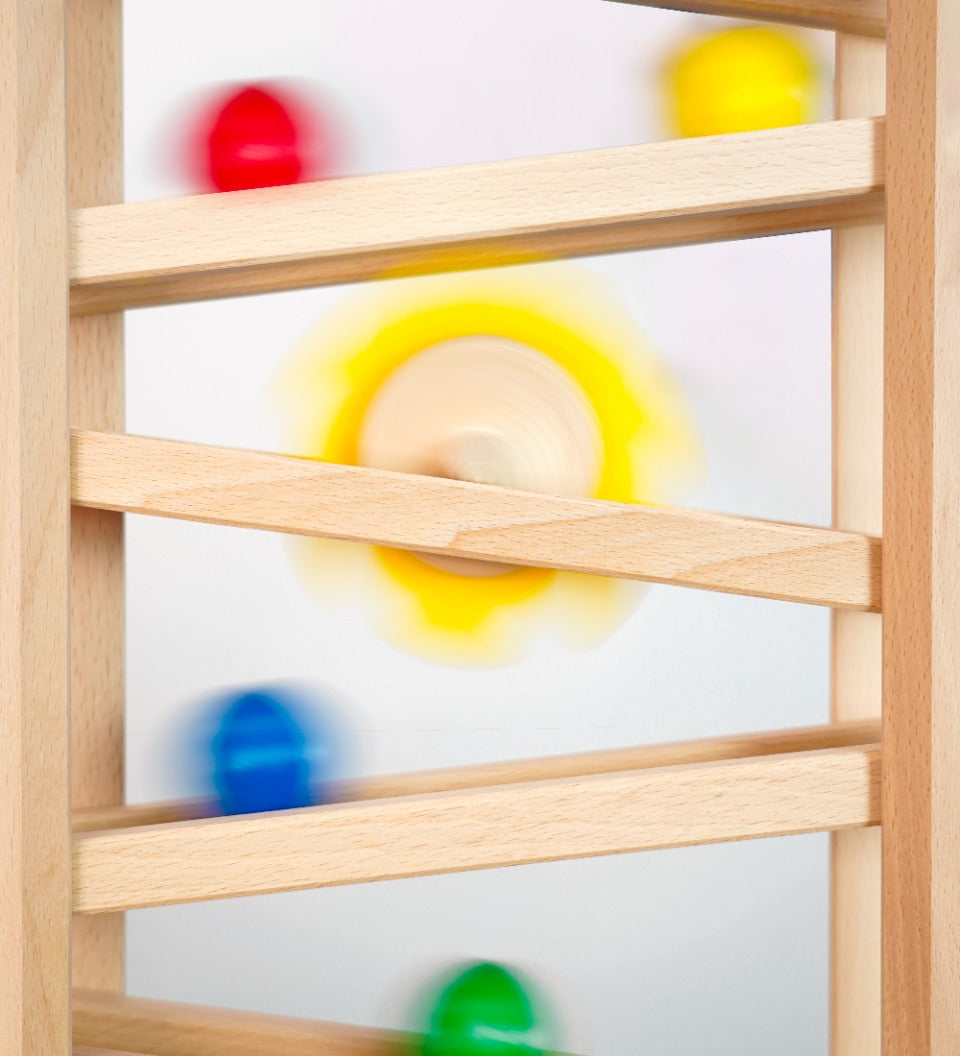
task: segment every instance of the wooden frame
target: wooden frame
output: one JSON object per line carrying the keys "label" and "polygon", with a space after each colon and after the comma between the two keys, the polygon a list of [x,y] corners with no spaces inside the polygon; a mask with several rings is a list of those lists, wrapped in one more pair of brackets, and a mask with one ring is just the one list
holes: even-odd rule
{"label": "wooden frame", "polygon": [[[120,184],[120,0],[84,0],[64,6],[48,0],[0,1],[0,219],[0,774],[0,1051],[11,1056],[66,1056],[71,1049],[70,882],[73,875],[73,1051],[77,1055],[205,1056],[214,1052],[324,1051],[343,1056],[403,1051],[409,1039],[326,1024],[308,1024],[124,999],[122,910],[137,906],[816,830],[833,831],[832,1056],[954,1056],[960,1043],[960,543],[960,209],[960,3],[952,0],[635,0],[657,6],[823,27],[837,30],[837,120],[817,126],[231,195],[124,206]],[[122,308],[354,279],[828,227],[834,229],[834,525],[828,529],[545,496],[123,435]],[[122,805],[122,514],[129,511],[536,564],[831,606],[833,613],[833,725],[822,728],[380,779],[344,787],[332,806],[230,819],[204,818],[202,804]],[[400,515],[411,504],[435,516]]]}
{"label": "wooden frame", "polygon": [[67,331],[68,319],[64,4],[55,0],[3,0],[0,10],[0,264],[0,688],[0,1052],[23,1056],[67,1056],[70,1044],[69,727],[68,583],[70,534]]}
{"label": "wooden frame", "polygon": [[[880,535],[882,531],[883,280],[884,276],[883,223],[833,231],[833,487],[834,527]],[[880,835],[878,830],[835,833],[832,838],[831,929],[831,1045],[834,1056],[873,1056],[880,1051]],[[835,610],[832,615],[832,716],[836,722],[878,717],[881,709],[881,617],[863,612]],[[885,111],[885,46],[881,39],[840,34],[836,40],[835,108],[838,119],[870,116]]]}
{"label": "wooden frame", "polygon": [[[73,505],[71,524],[71,775],[73,808],[103,807],[124,801],[124,666],[123,517],[110,511]],[[82,0],[67,4],[69,205],[73,208],[92,207],[122,199],[121,0]],[[122,431],[124,424],[124,355],[122,314],[70,319],[70,422],[83,428]],[[73,985],[104,990],[124,989],[124,930],[122,914],[90,920],[75,920],[72,938]]]}
{"label": "wooden frame", "polygon": [[960,180],[960,6],[951,0],[891,1],[887,99],[897,163],[887,167],[891,190],[887,205],[885,318],[884,497],[883,527],[893,562],[883,575],[889,596],[884,618],[883,655],[884,815],[887,825],[883,848],[883,1041],[886,1052],[917,1056],[955,1051],[960,1035],[958,908],[960,904],[960,788],[954,778],[960,761],[960,460],[956,439],[960,418],[960,212],[945,190]]}

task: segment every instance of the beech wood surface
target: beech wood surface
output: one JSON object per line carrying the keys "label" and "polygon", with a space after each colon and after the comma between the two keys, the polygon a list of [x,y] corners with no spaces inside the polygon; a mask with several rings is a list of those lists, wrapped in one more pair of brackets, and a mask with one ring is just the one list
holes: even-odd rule
{"label": "beech wood surface", "polygon": [[879,821],[879,748],[874,744],[581,776],[345,803],[267,814],[215,818],[78,834],[74,840],[74,913],[90,913],[263,893],[698,844],[872,825]]}
{"label": "beech wood surface", "polygon": [[0,1055],[5,1056],[68,1056],[70,1049],[70,849],[68,600],[69,596],[68,267],[65,110],[65,16],[63,0],[0,0],[0,551]]}
{"label": "beech wood surface", "polygon": [[886,0],[619,0],[637,5],[734,18],[776,22],[875,37],[883,36],[886,28]]}
{"label": "beech wood surface", "polygon": [[76,505],[391,546],[410,550],[667,583],[777,599],[870,610],[879,609],[880,541],[863,535],[686,510],[537,494],[468,482],[323,463],[295,457],[115,434],[76,432],[73,443],[72,499]]}
{"label": "beech wood surface", "polygon": [[[880,536],[882,529],[884,227],[881,222],[833,232],[833,527]],[[881,984],[880,829],[835,832],[832,837],[831,935],[831,1056],[880,1056]],[[832,715],[835,722],[879,718],[881,710],[882,624],[879,614],[834,610],[831,629]],[[835,107],[839,119],[880,114],[885,110],[885,46],[881,39],[839,34],[836,41]]]}
{"label": "beech wood surface", "polygon": [[[123,517],[119,513],[73,507],[71,519],[70,635],[71,641],[71,777],[74,809],[121,804],[124,796],[124,654]],[[123,199],[122,84],[122,0],[71,0],[67,5],[68,33],[68,201],[73,208],[116,203]],[[122,314],[72,318],[70,326],[70,422],[74,427],[122,431],[124,426],[124,351]],[[124,925],[122,914],[74,921],[72,940],[73,985],[122,990],[124,986]]]}
{"label": "beech wood surface", "polygon": [[[339,782],[332,786],[329,795],[333,802],[351,802],[561,778],[807,751],[872,744],[879,740],[880,720],[863,721],[613,749],[396,774]],[[180,800],[74,811],[73,832],[79,833],[197,819],[211,814],[211,804],[198,800]]]}
{"label": "beech wood surface", "polygon": [[544,259],[828,227],[877,217],[882,198],[883,120],[863,119],[647,144],[424,171],[344,178],[316,183],[79,209],[71,216],[72,306],[76,314],[195,299]]}
{"label": "beech wood surface", "polygon": [[884,532],[889,561],[884,570],[883,687],[883,1052],[889,1056],[951,1056],[960,1050],[960,597],[960,197],[960,5],[954,0],[890,0],[887,73],[890,140],[886,241]]}

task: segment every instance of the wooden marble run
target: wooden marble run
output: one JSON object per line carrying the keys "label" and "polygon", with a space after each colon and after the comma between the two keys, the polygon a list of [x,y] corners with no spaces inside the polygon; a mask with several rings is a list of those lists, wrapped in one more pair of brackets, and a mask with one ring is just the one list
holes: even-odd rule
{"label": "wooden marble run", "polygon": [[[816,26],[837,31],[836,120],[812,126],[149,203],[121,204],[121,0],[0,0],[0,286],[0,1052],[4,1056],[281,1054],[378,1055],[410,1045],[403,1036],[135,1000],[123,996],[123,911],[134,907],[829,829],[833,834],[832,1056],[955,1056],[960,1049],[960,44],[959,0],[649,0],[658,6]],[[123,309],[373,277],[393,267],[442,271],[445,261],[501,262],[535,253],[570,256],[830,228],[834,239],[834,524],[827,529],[547,496],[123,434]],[[358,784],[349,803],[264,816],[185,820],[176,805],[123,807],[123,512],[134,512],[569,569],[832,607],[833,724],[821,728],[379,779]]]}

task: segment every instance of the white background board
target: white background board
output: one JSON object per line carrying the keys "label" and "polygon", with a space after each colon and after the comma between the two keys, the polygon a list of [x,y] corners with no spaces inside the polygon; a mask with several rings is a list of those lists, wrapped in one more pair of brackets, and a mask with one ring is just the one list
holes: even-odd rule
{"label": "white background board", "polygon": [[[528,966],[550,990],[569,1029],[568,1047],[600,1056],[811,1056],[827,1051],[827,839],[816,836],[431,878],[133,913],[129,917],[128,985],[132,993],[368,1024],[404,1025],[404,1003],[427,971],[452,958],[497,958]],[[360,772],[384,772],[816,723],[828,717],[828,613],[806,607],[654,587],[628,622],[593,651],[574,653],[547,639],[520,665],[479,671],[433,666],[378,640],[360,601],[319,604],[304,593],[278,536],[132,517],[128,526],[128,797],[135,802],[172,794],[170,747],[185,706],[224,685],[297,677],[328,688],[349,702]],[[125,13],[127,198],[135,200],[181,193],[163,153],[184,101],[209,82],[289,75],[318,81],[335,95],[354,127],[353,171],[390,171],[663,139],[656,97],[658,65],[676,41],[705,20],[592,0],[272,0],[171,0],[163,5],[128,4]],[[824,525],[830,520],[830,340],[829,235],[815,234],[589,260],[580,265],[604,277],[677,376],[697,420],[708,469],[689,506]],[[128,313],[128,429],[137,433],[277,451],[284,432],[264,392],[293,347],[346,292],[334,288]],[[827,65],[829,38],[809,38]]]}

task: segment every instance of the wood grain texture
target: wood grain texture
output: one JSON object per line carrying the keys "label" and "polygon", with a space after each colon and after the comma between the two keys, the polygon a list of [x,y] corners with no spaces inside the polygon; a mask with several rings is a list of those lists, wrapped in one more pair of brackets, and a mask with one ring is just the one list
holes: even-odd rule
{"label": "wood grain texture", "polygon": [[[884,229],[882,223],[835,231],[833,237],[833,527],[880,536],[882,528],[883,341]],[[831,928],[831,1056],[880,1056],[881,985],[880,830],[850,831],[832,835]],[[836,722],[880,717],[881,708],[882,626],[880,615],[837,610],[832,613],[832,716]],[[851,118],[883,113],[885,106],[885,48],[882,39],[839,35],[836,42],[836,117]]]}
{"label": "wood grain texture", "polygon": [[405,549],[503,561],[827,605],[868,609],[879,609],[880,541],[857,534],[690,511],[533,494],[459,481],[321,463],[301,458],[113,434],[78,432],[74,434],[72,496],[76,505],[393,546]]}
{"label": "wood grain texture", "polygon": [[331,1023],[129,997],[81,990],[73,993],[74,1042],[79,1045],[148,1053],[154,1056],[316,1056],[415,1056],[410,1035]]}
{"label": "wood grain texture", "polygon": [[884,35],[886,24],[886,0],[619,0],[626,3],[672,10],[763,21],[770,21],[877,37]]}
{"label": "wood grain texture", "polygon": [[63,0],[0,0],[0,381],[0,1052],[5,1056],[69,1056],[70,902],[68,579],[69,469],[67,333],[68,306],[64,19]]}
{"label": "wood grain texture", "polygon": [[[74,507],[71,519],[71,753],[72,801],[75,809],[121,803],[124,795],[124,656],[123,517],[117,513]],[[69,204],[74,208],[121,202],[123,197],[122,90],[122,16],[120,0],[81,0],[67,4]],[[124,377],[123,318],[120,314],[73,319],[70,325],[70,422],[77,427],[122,431],[124,425]],[[122,989],[124,981],[124,928],[121,914],[74,921],[72,940],[73,984],[98,989]]]}
{"label": "wood grain texture", "polygon": [[[865,721],[642,746],[379,776],[335,784],[329,794],[335,802],[352,802],[508,784],[689,764],[872,744],[879,740],[879,720]],[[194,819],[208,815],[211,807],[205,802],[186,800],[74,811],[73,828],[74,833],[157,824]]]}
{"label": "wood grain texture", "polygon": [[319,183],[77,210],[72,217],[72,307],[77,313],[412,273],[447,270],[735,236],[742,219],[744,236],[829,226],[876,216],[882,190],[883,124],[878,120],[860,120],[642,145],[427,171],[347,178]]}
{"label": "wood grain texture", "polygon": [[135,1053],[128,1051],[123,1052],[113,1049],[105,1049],[100,1047],[78,1046],[74,1046],[72,1051],[74,1056],[154,1056],[154,1054],[140,1053]]}
{"label": "wood grain texture", "polygon": [[473,243],[468,250],[431,250],[419,255],[410,246],[374,254],[339,254],[328,257],[233,269],[165,275],[140,282],[115,286],[105,282],[73,287],[71,302],[74,317],[135,307],[166,305],[217,298],[383,278],[398,275],[410,276],[628,251],[760,237],[876,222],[883,212],[882,191],[833,203],[795,206],[742,213],[681,216],[599,225],[579,232],[555,231],[515,237],[507,247],[494,240]]}
{"label": "wood grain texture", "polygon": [[960,5],[954,0],[889,0],[887,107],[891,142],[886,247],[884,533],[890,559],[883,574],[887,605],[884,618],[883,919],[883,1052],[892,1056],[946,1056],[960,1051],[960,609],[960,196]]}
{"label": "wood grain texture", "polygon": [[416,1056],[418,1035],[296,1018],[123,996],[79,989],[73,996],[75,1055],[82,1053],[110,1056],[117,1048],[157,1056],[321,1056]]}
{"label": "wood grain texture", "polygon": [[157,1056],[321,1056],[416,1056],[418,1035],[398,1031],[378,1030],[342,1024],[131,997],[81,990],[73,992],[75,1055],[82,1051],[111,1054],[116,1048]]}
{"label": "wood grain texture", "polygon": [[481,787],[250,816],[209,819],[77,835],[74,842],[74,913],[89,913],[556,860],[868,825],[878,822],[879,753],[875,744],[808,752]]}

